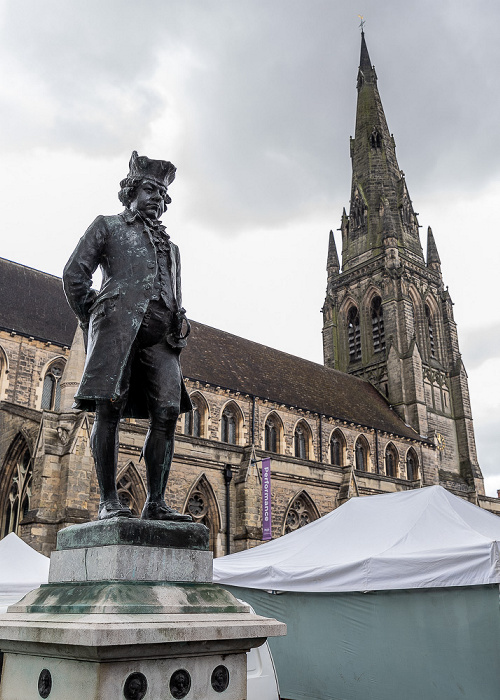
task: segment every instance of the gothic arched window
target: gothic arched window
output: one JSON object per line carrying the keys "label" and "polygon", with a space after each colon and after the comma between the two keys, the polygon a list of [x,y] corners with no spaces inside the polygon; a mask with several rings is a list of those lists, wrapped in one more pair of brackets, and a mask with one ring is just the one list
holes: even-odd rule
{"label": "gothic arched window", "polygon": [[407,453],[406,458],[406,474],[408,480],[413,481],[419,479],[419,467],[417,454],[413,448],[410,448]]}
{"label": "gothic arched window", "polygon": [[436,358],[435,335],[433,318],[430,309],[426,303],[425,307],[425,311],[427,323],[429,343],[430,353],[431,358]]}
{"label": "gothic arched window", "polygon": [[385,458],[385,465],[386,475],[390,477],[397,477],[398,465],[398,453],[395,447],[391,443],[386,447]]}
{"label": "gothic arched window", "polygon": [[19,534],[19,525],[30,509],[32,470],[32,461],[28,446],[22,437],[20,442],[14,449],[11,459],[13,459],[13,465],[6,464],[6,470],[12,469],[12,475],[10,479],[10,485],[4,499],[2,511],[2,538],[12,532]]}
{"label": "gothic arched window", "polygon": [[361,359],[361,342],[360,319],[358,309],[353,304],[349,310],[347,319],[348,327],[348,345],[350,362],[354,362]]}
{"label": "gothic arched window", "polygon": [[207,412],[206,402],[198,392],[190,396],[193,407],[192,411],[186,413],[184,421],[184,434],[196,437],[202,437],[205,435],[205,431]]}
{"label": "gothic arched window", "polygon": [[369,457],[369,446],[364,436],[360,436],[356,441],[355,448],[355,466],[356,470],[361,471],[368,471]]}
{"label": "gothic arched window", "polygon": [[275,414],[270,414],[266,419],[264,432],[265,442],[265,451],[275,453],[280,453],[280,426],[278,418]]}
{"label": "gothic arched window", "polygon": [[217,538],[221,528],[219,511],[214,493],[212,488],[206,477],[202,474],[191,490],[187,498],[184,512],[192,516],[194,522],[199,522],[205,525],[209,530],[210,548],[216,556],[221,553],[216,551]]}
{"label": "gothic arched window", "polygon": [[296,427],[294,433],[294,454],[296,458],[305,460],[309,459],[309,448],[310,432],[308,427],[303,420]]}
{"label": "gothic arched window", "polygon": [[239,437],[239,427],[240,419],[239,412],[236,406],[231,403],[224,408],[221,418],[221,441],[231,444],[237,444]]}
{"label": "gothic arched window", "polygon": [[375,296],[372,301],[370,310],[372,327],[372,336],[374,353],[384,351],[386,346],[385,341],[384,321],[383,314],[382,301],[380,296]]}
{"label": "gothic arched window", "polygon": [[131,510],[134,515],[140,516],[145,500],[144,488],[141,480],[134,465],[131,462],[128,467],[119,476],[117,482],[117,489],[120,502]]}
{"label": "gothic arched window", "polygon": [[345,464],[345,440],[340,430],[335,430],[332,434],[330,441],[330,461],[332,465],[343,467]]}
{"label": "gothic arched window", "polygon": [[317,509],[312,500],[306,492],[302,491],[299,495],[295,496],[290,503],[284,518],[283,533],[286,534],[294,531],[302,527],[319,518],[319,514]]}
{"label": "gothic arched window", "polygon": [[41,408],[56,411],[60,409],[61,379],[65,365],[65,361],[61,359],[58,359],[49,366],[45,374],[42,391]]}

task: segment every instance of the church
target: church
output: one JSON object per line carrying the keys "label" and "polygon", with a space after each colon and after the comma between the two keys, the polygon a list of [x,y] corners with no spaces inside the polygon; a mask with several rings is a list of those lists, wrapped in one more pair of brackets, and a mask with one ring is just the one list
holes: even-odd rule
{"label": "church", "polygon": [[[332,231],[328,243],[326,296],[323,311],[323,366],[192,321],[189,344],[182,354],[182,368],[194,409],[178,420],[174,460],[166,496],[171,505],[209,527],[211,548],[216,557],[258,545],[262,540],[261,460],[270,458],[272,537],[276,538],[317,519],[353,497],[419,488],[436,484],[496,514],[500,514],[500,500],[485,496],[482,474],[477,459],[466,372],[462,361],[450,294],[443,281],[438,251],[432,231],[428,229],[426,257],[420,243],[419,226],[404,175],[397,162],[394,138],[389,131],[363,32],[358,76],[355,137],[350,140],[352,179],[350,207],[341,216],[342,251],[339,257]],[[73,397],[82,373],[85,354],[80,330],[64,296],[60,278],[0,258],[0,538],[14,532],[46,556],[55,548],[58,529],[97,518],[98,489],[89,443],[93,414],[72,410]],[[120,430],[118,488],[120,497],[138,516],[145,499],[145,475],[141,452],[147,428],[146,421],[125,419]]]}

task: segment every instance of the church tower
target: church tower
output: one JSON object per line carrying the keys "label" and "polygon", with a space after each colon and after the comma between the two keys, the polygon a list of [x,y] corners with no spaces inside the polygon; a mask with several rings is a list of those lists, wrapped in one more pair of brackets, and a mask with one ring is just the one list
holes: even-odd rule
{"label": "church tower", "polygon": [[457,332],[450,295],[443,283],[440,260],[432,229],[428,229],[426,259],[420,242],[419,227],[404,175],[397,162],[395,142],[388,128],[377,85],[377,75],[371,63],[363,31],[357,82],[357,104],[355,138],[351,138],[352,182],[349,214],[344,210],[341,218],[342,262],[340,266],[333,233],[330,232],[327,266],[327,293],[323,311],[324,365],[367,379],[378,388],[404,420],[420,434],[436,441],[440,483],[484,494],[483,480],[477,460],[467,378],[459,350]]}

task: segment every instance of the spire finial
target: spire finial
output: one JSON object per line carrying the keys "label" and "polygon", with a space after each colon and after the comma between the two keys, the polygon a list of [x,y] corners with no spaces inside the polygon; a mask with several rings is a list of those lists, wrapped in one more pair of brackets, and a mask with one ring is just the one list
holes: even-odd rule
{"label": "spire finial", "polygon": [[364,34],[364,29],[365,21],[363,16],[358,14],[359,19],[360,17],[360,22],[359,26],[361,30],[361,33]]}

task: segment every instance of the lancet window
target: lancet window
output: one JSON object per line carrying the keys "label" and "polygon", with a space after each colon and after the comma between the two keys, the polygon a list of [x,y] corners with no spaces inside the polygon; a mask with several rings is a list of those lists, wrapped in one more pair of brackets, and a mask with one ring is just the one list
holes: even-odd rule
{"label": "lancet window", "polygon": [[425,307],[425,311],[427,323],[428,330],[429,344],[430,354],[431,358],[436,358],[436,350],[435,339],[434,324],[431,312],[428,305],[426,303]]}
{"label": "lancet window", "polygon": [[386,449],[385,456],[385,461],[386,475],[392,477],[397,477],[398,459],[398,454],[396,448],[391,444],[389,444]]}
{"label": "lancet window", "polygon": [[[22,444],[15,450],[14,461],[10,486],[4,500],[2,511],[3,512],[2,523],[2,536],[5,536],[11,532],[18,534],[20,523],[30,509],[32,470],[32,462],[29,450],[24,440],[22,440]],[[7,469],[11,466],[7,464]]]}
{"label": "lancet window", "polygon": [[231,444],[237,444],[239,436],[239,417],[236,406],[229,404],[223,411],[221,419],[221,441]]}
{"label": "lancet window", "polygon": [[371,303],[371,316],[372,330],[373,348],[375,353],[384,351],[386,347],[382,301],[380,296],[375,296]]}
{"label": "lancet window", "polygon": [[368,471],[369,452],[369,448],[368,444],[366,440],[362,435],[357,440],[355,446],[355,466],[356,470],[361,471]]}
{"label": "lancet window", "polygon": [[302,459],[306,460],[309,459],[309,430],[304,422],[300,422],[295,428],[294,437],[294,454],[296,458]]}
{"label": "lancet window", "polygon": [[145,501],[144,487],[136,470],[131,462],[126,470],[120,475],[117,481],[117,490],[120,502],[131,510],[134,515],[139,516]]}
{"label": "lancet window", "polygon": [[335,430],[332,434],[330,441],[330,458],[331,464],[338,466],[344,466],[345,462],[345,442],[344,438],[342,434],[339,430]]}
{"label": "lancet window", "polygon": [[275,415],[271,414],[266,420],[265,427],[265,449],[267,452],[278,453],[280,450],[280,428],[278,420]]}
{"label": "lancet window", "polygon": [[361,359],[361,336],[359,312],[356,306],[352,305],[349,310],[347,319],[348,323],[348,342],[350,363]]}
{"label": "lancet window", "polygon": [[60,409],[61,380],[65,364],[65,360],[59,359],[50,365],[46,372],[43,383],[41,404],[41,408],[56,411]]}
{"label": "lancet window", "polygon": [[406,458],[406,474],[408,480],[413,481],[419,479],[419,467],[417,454],[413,448],[410,448],[407,453]]}

